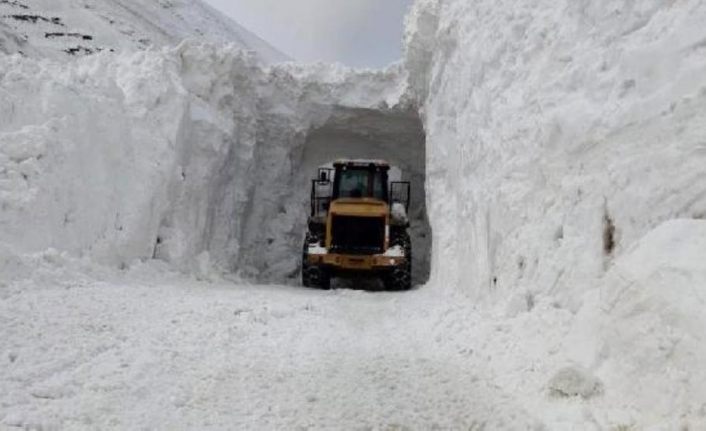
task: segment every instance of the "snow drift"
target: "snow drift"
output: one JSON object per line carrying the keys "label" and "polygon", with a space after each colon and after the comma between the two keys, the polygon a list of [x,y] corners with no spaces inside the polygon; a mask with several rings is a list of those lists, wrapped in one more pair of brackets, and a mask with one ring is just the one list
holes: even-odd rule
{"label": "snow drift", "polygon": [[706,427],[706,372],[701,365],[706,357],[706,346],[703,331],[706,326],[704,307],[706,303],[706,266],[703,258],[706,254],[706,222],[701,220],[673,220],[663,224],[636,243],[616,263],[608,275],[602,290],[603,306],[601,337],[603,342],[599,358],[601,374],[615,384],[611,400],[625,411],[637,411],[641,426],[651,425],[664,429],[675,429],[690,425],[694,430]]}

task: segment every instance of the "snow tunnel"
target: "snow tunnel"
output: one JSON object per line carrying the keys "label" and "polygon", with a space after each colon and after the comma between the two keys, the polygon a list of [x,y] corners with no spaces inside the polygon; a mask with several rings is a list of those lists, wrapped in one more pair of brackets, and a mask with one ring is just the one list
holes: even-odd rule
{"label": "snow tunnel", "polygon": [[[412,190],[409,215],[413,245],[413,284],[418,285],[425,283],[429,279],[431,255],[431,229],[427,215],[425,177],[426,169],[425,134],[422,122],[416,110],[352,108],[341,106],[323,108],[328,112],[324,119],[296,137],[296,150],[291,153],[285,175],[274,173],[261,177],[259,189],[266,191],[265,182],[287,183],[283,193],[277,197],[265,192],[253,199],[257,207],[250,214],[242,241],[242,249],[249,251],[240,255],[238,267],[248,269],[262,282],[281,282],[296,283],[298,279],[301,250],[310,204],[310,186],[319,166],[340,158],[364,158],[383,159],[402,170],[403,180],[410,181]],[[277,151],[275,146],[263,142],[263,151]],[[262,140],[270,140],[271,136],[263,135]],[[272,154],[261,158],[273,159]]]}
{"label": "snow tunnel", "polygon": [[414,284],[422,284],[428,280],[431,248],[431,230],[427,216],[425,186],[426,161],[425,156],[425,135],[422,123],[416,111],[356,109],[340,107],[335,107],[328,121],[322,126],[311,131],[307,137],[302,158],[302,172],[305,176],[304,181],[310,180],[314,175],[317,167],[338,158],[363,158],[382,159],[401,169],[403,173],[403,180],[411,182],[411,195],[410,216],[414,255],[413,270]]}

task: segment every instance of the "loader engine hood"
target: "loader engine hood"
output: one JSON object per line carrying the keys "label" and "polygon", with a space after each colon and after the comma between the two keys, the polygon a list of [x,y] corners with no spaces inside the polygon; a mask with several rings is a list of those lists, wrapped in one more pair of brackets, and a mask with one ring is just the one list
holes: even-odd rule
{"label": "loader engine hood", "polygon": [[389,206],[383,201],[371,198],[347,198],[335,200],[331,204],[327,220],[326,245],[329,250],[340,253],[363,254],[376,254],[383,253],[387,249],[389,234]]}

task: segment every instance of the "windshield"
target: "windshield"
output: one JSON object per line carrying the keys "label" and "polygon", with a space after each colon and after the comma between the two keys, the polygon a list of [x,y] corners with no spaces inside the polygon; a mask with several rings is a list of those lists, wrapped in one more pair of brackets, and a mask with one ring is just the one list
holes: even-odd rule
{"label": "windshield", "polygon": [[354,198],[371,197],[382,200],[386,200],[384,178],[383,171],[372,172],[367,169],[343,169],[340,174],[338,188],[338,198]]}

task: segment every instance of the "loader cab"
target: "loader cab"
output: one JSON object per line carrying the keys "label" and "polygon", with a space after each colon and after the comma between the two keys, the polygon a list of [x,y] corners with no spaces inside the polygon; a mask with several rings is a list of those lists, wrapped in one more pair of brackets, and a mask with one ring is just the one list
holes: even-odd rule
{"label": "loader cab", "polygon": [[392,168],[387,162],[376,160],[340,160],[331,164],[318,168],[318,175],[311,183],[311,208],[310,221],[320,224],[324,222],[332,202],[342,199],[348,200],[353,199],[370,199],[386,203],[389,209],[400,203],[408,212],[410,202],[411,190],[409,181],[401,181],[401,171],[397,168]]}
{"label": "loader cab", "polygon": [[350,198],[351,199],[371,198],[389,203],[388,182],[388,174],[390,167],[385,164],[369,162],[339,162],[334,164],[334,172],[332,198],[334,200]]}

